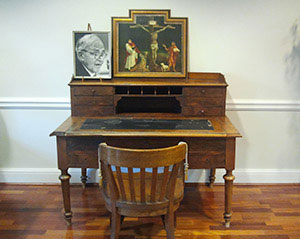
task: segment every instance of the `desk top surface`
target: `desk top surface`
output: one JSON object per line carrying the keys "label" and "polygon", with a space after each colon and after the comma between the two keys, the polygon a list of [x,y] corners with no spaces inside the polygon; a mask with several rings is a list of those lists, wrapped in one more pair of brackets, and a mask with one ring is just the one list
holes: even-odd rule
{"label": "desk top surface", "polygon": [[[70,137],[83,136],[109,136],[120,137],[118,136],[127,137],[222,137],[220,138],[229,137],[242,137],[226,116],[221,117],[194,117],[190,118],[180,117],[175,118],[167,117],[161,117],[161,121],[165,124],[169,121],[174,125],[174,120],[178,122],[182,125],[195,124],[195,127],[180,127],[174,128],[166,127],[166,130],[162,127],[153,130],[154,126],[146,129],[141,127],[134,129],[131,127],[127,128],[117,127],[97,127],[85,124],[85,122],[100,122],[117,121],[122,120],[128,122],[131,120],[136,120],[137,122],[141,122],[146,119],[147,123],[153,121],[153,119],[145,117],[74,117],[70,117],[63,122],[55,131],[50,134],[50,136],[66,136]],[[212,127],[204,128],[199,126],[205,121],[208,121]],[[154,122],[159,122],[159,119],[155,118]]]}

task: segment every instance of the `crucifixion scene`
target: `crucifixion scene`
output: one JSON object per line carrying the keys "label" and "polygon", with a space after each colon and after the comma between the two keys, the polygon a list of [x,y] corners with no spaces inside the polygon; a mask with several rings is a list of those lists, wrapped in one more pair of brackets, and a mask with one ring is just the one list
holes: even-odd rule
{"label": "crucifixion scene", "polygon": [[181,59],[182,53],[182,25],[175,22],[169,23],[165,21],[165,17],[163,16],[143,15],[145,16],[136,16],[134,23],[131,23],[119,25],[119,57],[120,55],[119,67],[120,71],[127,72],[181,72],[183,68]]}

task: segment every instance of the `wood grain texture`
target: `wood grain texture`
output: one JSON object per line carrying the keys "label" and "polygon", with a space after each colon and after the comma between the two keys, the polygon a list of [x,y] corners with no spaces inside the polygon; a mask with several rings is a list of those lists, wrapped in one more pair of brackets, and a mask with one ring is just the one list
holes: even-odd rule
{"label": "wood grain texture", "polygon": [[[203,185],[187,184],[185,188],[185,196],[177,213],[177,225],[174,238],[193,239],[299,239],[300,231],[300,185],[246,186],[238,185],[234,187],[233,202],[232,209],[234,213],[232,219],[230,228],[226,229],[223,224],[223,215],[224,186],[216,185],[211,189]],[[0,185],[0,238],[11,239],[99,239],[109,239],[109,215],[104,206],[104,201],[97,186],[89,186],[84,189],[79,185],[71,187],[71,192],[74,216],[72,226],[67,226],[61,213],[63,206],[60,186],[40,186]],[[126,218],[121,226],[120,239],[150,238],[161,239],[167,237],[160,218]]]}

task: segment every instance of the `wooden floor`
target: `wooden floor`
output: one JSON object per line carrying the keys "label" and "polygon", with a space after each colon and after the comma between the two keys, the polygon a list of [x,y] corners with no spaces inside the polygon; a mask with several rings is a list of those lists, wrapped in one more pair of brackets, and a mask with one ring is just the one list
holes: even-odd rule
{"label": "wooden floor", "polygon": [[[296,239],[300,239],[300,185],[252,186],[234,186],[233,215],[231,228],[227,229],[223,226],[223,213],[224,191],[223,186],[216,186],[212,189],[205,186],[196,187],[192,185],[186,187],[185,196],[177,215],[177,229],[175,234],[176,238],[197,239]],[[62,215],[62,201],[61,190],[59,186],[26,186],[0,185],[0,239],[39,239],[82,238],[86,239],[99,238],[109,238],[109,223],[108,214],[103,205],[103,201],[98,188],[94,186],[83,189],[79,186],[72,186],[71,193],[73,214],[73,226],[67,227]],[[121,239],[146,238],[165,238],[166,234],[159,218],[146,218],[142,219],[130,218],[125,218],[121,231]]]}

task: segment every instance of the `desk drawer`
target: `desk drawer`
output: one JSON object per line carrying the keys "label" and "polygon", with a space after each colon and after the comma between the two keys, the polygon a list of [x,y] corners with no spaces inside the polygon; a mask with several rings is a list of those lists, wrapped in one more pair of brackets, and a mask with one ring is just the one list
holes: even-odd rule
{"label": "desk drawer", "polygon": [[217,106],[221,107],[224,106],[225,102],[223,98],[211,98],[205,97],[207,98],[197,97],[185,97],[184,100],[183,104],[186,106],[193,106],[197,107],[202,106]]}
{"label": "desk drawer", "polygon": [[68,154],[68,156],[70,160],[70,168],[74,167],[75,168],[85,167],[86,168],[98,168],[98,158],[97,151],[88,151],[84,152],[80,151],[74,151],[70,154]]}
{"label": "desk drawer", "polygon": [[72,87],[72,92],[74,96],[89,96],[106,95],[113,95],[113,87],[108,87],[110,86],[105,87],[89,86],[79,86],[75,87]]}
{"label": "desk drawer", "polygon": [[112,106],[98,106],[90,105],[92,106],[80,105],[75,105],[72,109],[72,116],[87,116],[85,117],[94,116],[109,116],[114,114],[114,107]]}
{"label": "desk drawer", "polygon": [[73,98],[73,102],[71,102],[75,105],[108,105],[112,105],[113,103],[113,96],[77,96]]}
{"label": "desk drawer", "polygon": [[226,140],[222,138],[188,138],[184,138],[181,140],[187,142],[188,146],[189,154],[189,169],[210,168],[221,168],[225,167]]}
{"label": "desk drawer", "polygon": [[219,116],[224,115],[224,108],[219,106],[220,107],[214,107],[200,106],[194,107],[190,106],[186,106],[182,108],[182,114],[185,116]]}
{"label": "desk drawer", "polygon": [[226,89],[223,87],[187,87],[183,89],[184,96],[187,97],[193,97],[198,96],[196,97],[211,98],[223,98],[225,97]]}
{"label": "desk drawer", "polygon": [[216,168],[224,168],[225,166],[225,153],[220,152],[216,153],[208,152],[189,152],[189,169],[197,169],[201,168],[205,169]]}
{"label": "desk drawer", "polygon": [[103,140],[102,138],[84,137],[70,137],[67,141],[67,154],[68,164],[70,168],[74,167],[75,168],[81,168],[79,167],[88,168],[98,168],[98,146]]}

